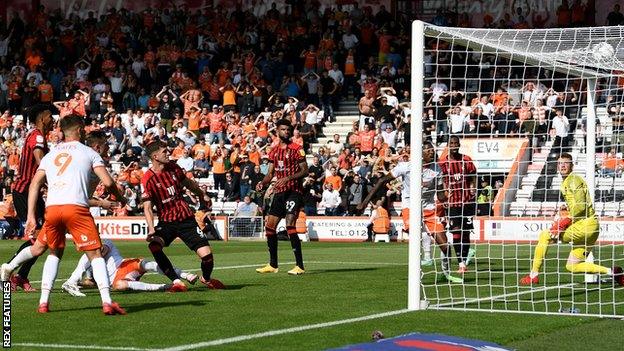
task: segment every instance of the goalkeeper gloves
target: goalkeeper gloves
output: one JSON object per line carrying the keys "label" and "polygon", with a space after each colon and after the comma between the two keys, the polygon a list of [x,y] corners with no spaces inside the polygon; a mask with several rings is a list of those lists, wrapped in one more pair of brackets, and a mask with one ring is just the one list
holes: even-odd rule
{"label": "goalkeeper gloves", "polygon": [[551,226],[550,230],[551,238],[557,240],[559,239],[560,234],[566,230],[572,223],[572,219],[568,217],[562,217],[556,216],[552,226]]}

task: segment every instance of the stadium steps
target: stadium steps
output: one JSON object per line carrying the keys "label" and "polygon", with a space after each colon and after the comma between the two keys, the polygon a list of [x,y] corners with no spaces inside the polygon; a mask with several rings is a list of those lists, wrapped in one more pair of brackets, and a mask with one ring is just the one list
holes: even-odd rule
{"label": "stadium steps", "polygon": [[[561,203],[556,201],[537,202],[533,201],[527,202],[515,202],[510,205],[510,216],[515,217],[552,217]],[[620,217],[624,216],[624,203],[620,202],[606,201],[598,201],[594,203],[594,208],[597,215],[602,218],[616,217]]]}
{"label": "stadium steps", "polygon": [[[352,129],[353,123],[358,121],[359,117],[359,112],[357,102],[357,101],[351,100],[340,102],[338,111],[335,112],[336,122],[326,122],[326,124],[321,135],[317,138],[317,142],[310,145],[313,153],[317,152],[320,147],[327,144],[327,142],[333,140],[333,135],[338,133],[341,137],[341,141],[345,141],[346,136]],[[307,158],[311,158],[310,154]]]}

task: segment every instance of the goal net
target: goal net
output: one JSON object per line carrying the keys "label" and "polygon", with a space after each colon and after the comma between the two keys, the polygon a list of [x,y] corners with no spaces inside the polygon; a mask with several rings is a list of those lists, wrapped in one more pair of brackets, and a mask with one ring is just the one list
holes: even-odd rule
{"label": "goal net", "polygon": [[[624,288],[618,284],[617,266],[624,266],[624,109],[624,48],[622,27],[610,27],[522,30],[476,29],[439,27],[416,21],[412,30],[412,139],[411,190],[410,207],[419,208],[410,219],[410,263],[409,308],[481,310],[530,313],[575,313],[605,317],[624,317]],[[571,224],[560,221],[553,225],[559,218],[572,218]],[[434,150],[433,158],[426,156],[431,145]],[[560,157],[568,153],[572,160]]]}

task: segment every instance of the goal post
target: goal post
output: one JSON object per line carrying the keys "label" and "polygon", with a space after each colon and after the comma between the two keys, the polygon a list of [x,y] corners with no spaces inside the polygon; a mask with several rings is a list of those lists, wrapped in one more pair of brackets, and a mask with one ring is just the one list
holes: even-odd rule
{"label": "goal post", "polygon": [[[574,313],[603,317],[624,317],[624,287],[619,285],[614,266],[624,266],[624,69],[624,27],[557,28],[547,29],[493,29],[440,27],[415,20],[412,25],[411,66],[411,154],[408,291],[408,309],[451,309],[517,313],[560,314]],[[423,251],[420,240],[429,237],[423,206],[428,197],[424,195],[423,167],[431,167],[434,172],[447,172],[439,161],[449,157],[449,139],[452,134],[460,139],[459,153],[470,157],[476,169],[473,194],[463,184],[458,196],[463,203],[455,207],[455,218],[449,218],[450,210],[439,216],[452,254],[443,260],[444,246],[431,242],[430,253]],[[592,220],[594,212],[600,226],[597,240],[591,235],[595,230],[580,230],[584,243],[568,240],[564,230],[543,244],[555,218],[566,216],[565,201],[560,192],[564,180],[557,160],[563,153],[572,155],[571,174],[584,179],[589,204],[584,205],[583,217]],[[423,147],[428,141],[435,145],[435,160],[427,165],[423,160]],[[472,184],[472,180],[456,175],[455,182],[439,176],[440,183]],[[470,236],[470,248],[477,250],[474,258],[462,248],[468,232]],[[463,160],[460,172],[473,174]],[[580,265],[585,258],[597,266]],[[475,205],[474,213],[466,205]],[[573,224],[580,228],[577,217]]]}

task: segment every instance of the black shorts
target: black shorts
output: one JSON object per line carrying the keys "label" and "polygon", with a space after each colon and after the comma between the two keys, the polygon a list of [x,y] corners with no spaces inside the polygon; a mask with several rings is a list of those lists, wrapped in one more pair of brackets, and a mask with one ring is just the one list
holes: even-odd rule
{"label": "black shorts", "polygon": [[301,193],[293,191],[285,191],[280,193],[274,194],[268,214],[275,217],[284,218],[287,214],[291,214],[297,216],[299,212],[303,205],[303,196]]}
{"label": "black shorts", "polygon": [[160,237],[163,241],[165,247],[169,246],[176,238],[179,238],[193,251],[205,246],[209,246],[209,242],[206,236],[200,230],[199,232],[197,223],[193,217],[188,217],[190,218],[181,221],[171,222],[159,222],[158,226],[156,227],[154,236]]}
{"label": "black shorts", "polygon": [[474,229],[473,218],[476,214],[476,207],[475,203],[469,203],[462,206],[454,207],[449,207],[447,212],[449,223],[449,227],[451,231],[459,229],[465,231]]}
{"label": "black shorts", "polygon": [[[28,208],[28,192],[18,192],[14,189],[12,192],[14,206],[16,211],[17,217],[23,222],[27,222]],[[45,211],[45,203],[42,196],[40,194],[37,200],[36,209],[36,229],[41,229],[43,225],[44,221]]]}

